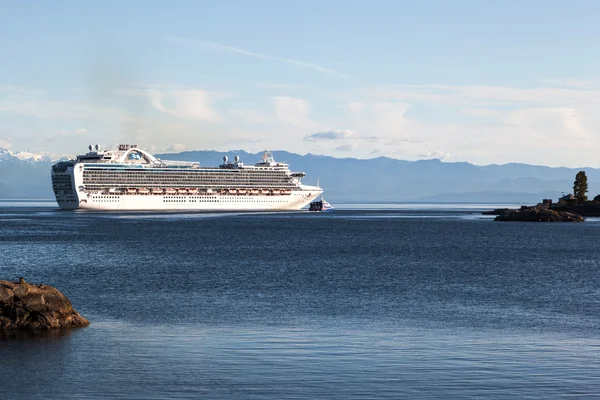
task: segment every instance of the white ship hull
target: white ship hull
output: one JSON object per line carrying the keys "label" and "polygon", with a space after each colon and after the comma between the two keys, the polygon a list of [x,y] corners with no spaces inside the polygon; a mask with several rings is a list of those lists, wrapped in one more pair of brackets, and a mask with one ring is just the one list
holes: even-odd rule
{"label": "white ship hull", "polygon": [[164,210],[215,211],[246,211],[299,210],[306,206],[323,192],[320,187],[303,185],[300,180],[304,173],[291,173],[287,164],[275,162],[270,153],[266,152],[262,160],[251,166],[244,165],[237,156],[234,163],[228,162],[225,156],[223,164],[218,167],[201,167],[197,163],[162,161],[135,146],[121,145],[117,151],[93,152],[90,145],[90,153],[78,156],[77,160],[66,161],[55,164],[52,169],[53,188],[58,205],[64,209],[145,211]]}
{"label": "white ship hull", "polygon": [[310,190],[297,191],[290,195],[270,196],[256,196],[250,195],[246,196],[218,195],[209,196],[187,195],[117,195],[83,194],[82,199],[77,201],[57,201],[60,207],[64,209],[107,210],[140,211],[178,210],[201,211],[256,211],[299,210],[303,208],[320,195],[322,189],[315,187],[305,187]]}

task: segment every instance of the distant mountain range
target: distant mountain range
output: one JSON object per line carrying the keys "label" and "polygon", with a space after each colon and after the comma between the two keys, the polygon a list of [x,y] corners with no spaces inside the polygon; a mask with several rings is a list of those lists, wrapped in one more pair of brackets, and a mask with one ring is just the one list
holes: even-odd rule
{"label": "distant mountain range", "polygon": [[[328,200],[333,203],[414,202],[490,202],[535,203],[544,198],[556,199],[563,193],[571,192],[577,168],[555,168],[514,163],[499,165],[478,166],[463,162],[450,163],[437,160],[406,161],[383,157],[369,159],[337,158],[312,154],[300,155],[283,151],[273,151],[276,160],[288,163],[293,171],[304,171],[307,175],[303,181],[308,184],[316,184],[318,177]],[[53,198],[50,180],[50,167],[54,162],[45,157],[26,152],[14,153],[0,148],[0,198]],[[236,155],[249,165],[261,157],[263,153],[250,153],[240,150],[227,152],[207,151],[191,151],[173,154],[157,154],[156,156],[165,160],[198,161],[203,165],[215,166],[221,163],[225,154],[231,159]],[[588,177],[589,197],[600,193],[600,169],[584,168]]]}
{"label": "distant mountain range", "polygon": [[[478,166],[464,162],[447,163],[436,159],[430,160],[406,161],[383,157],[368,159],[338,158],[311,154],[300,155],[283,151],[273,151],[275,158],[288,163],[293,171],[305,171],[307,175],[303,182],[314,185],[318,177],[328,200],[332,202],[488,202],[533,203],[540,202],[542,198],[557,199],[563,193],[572,191],[573,181],[579,169],[559,167],[555,168],[514,163],[499,165]],[[203,165],[218,165],[223,155],[227,155],[230,159],[237,155],[245,162],[252,163],[261,157],[263,153],[250,153],[241,150],[224,153],[213,151],[192,151],[175,154],[161,154],[159,158],[186,161],[198,161]],[[585,168],[591,197],[600,193],[600,169]]]}
{"label": "distant mountain range", "polygon": [[53,162],[51,159],[42,155],[26,152],[14,153],[4,148],[0,148],[0,199],[26,199],[53,198],[50,177],[50,169]]}

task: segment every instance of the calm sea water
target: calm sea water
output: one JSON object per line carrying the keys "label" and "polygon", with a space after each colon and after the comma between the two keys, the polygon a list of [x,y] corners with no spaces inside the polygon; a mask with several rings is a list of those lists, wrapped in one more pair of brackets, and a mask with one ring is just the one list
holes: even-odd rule
{"label": "calm sea water", "polygon": [[0,208],[0,279],[25,279],[53,285],[70,297],[76,309],[93,323],[87,328],[43,336],[0,339],[0,398],[145,398],[307,399],[426,398],[598,398],[600,390],[600,220],[589,220],[582,224],[494,223],[490,217],[479,216],[476,206],[426,207],[346,206],[328,214],[307,213],[198,214],[188,213],[96,213],[62,212],[44,203],[1,203]]}

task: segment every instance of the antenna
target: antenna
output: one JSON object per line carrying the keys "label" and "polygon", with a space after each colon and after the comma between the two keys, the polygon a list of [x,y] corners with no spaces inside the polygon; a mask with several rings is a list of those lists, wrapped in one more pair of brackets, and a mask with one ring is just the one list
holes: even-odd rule
{"label": "antenna", "polygon": [[316,186],[320,188],[320,179],[318,176],[317,181],[317,185]]}

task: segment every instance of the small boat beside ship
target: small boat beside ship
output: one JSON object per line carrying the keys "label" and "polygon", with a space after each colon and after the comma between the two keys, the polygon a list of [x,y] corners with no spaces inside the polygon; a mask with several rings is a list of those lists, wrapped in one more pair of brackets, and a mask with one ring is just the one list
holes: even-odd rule
{"label": "small boat beside ship", "polygon": [[324,212],[328,212],[333,211],[334,207],[328,202],[324,199],[322,195],[321,194],[320,200],[316,201],[310,203],[309,210],[309,211]]}

